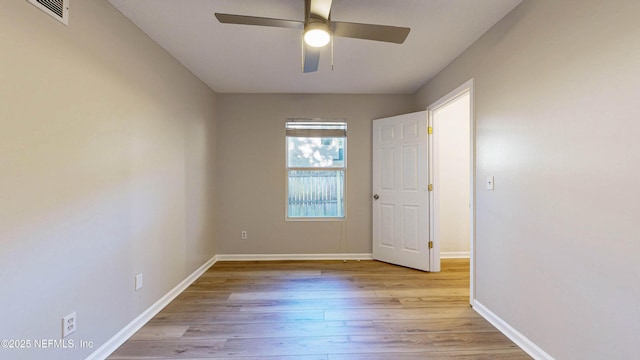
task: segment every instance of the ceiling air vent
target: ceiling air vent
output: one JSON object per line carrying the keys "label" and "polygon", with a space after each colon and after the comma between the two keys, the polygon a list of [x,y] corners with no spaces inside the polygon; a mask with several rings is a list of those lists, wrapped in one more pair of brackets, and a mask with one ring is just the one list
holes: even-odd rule
{"label": "ceiling air vent", "polygon": [[54,18],[66,25],[68,25],[69,0],[26,0]]}

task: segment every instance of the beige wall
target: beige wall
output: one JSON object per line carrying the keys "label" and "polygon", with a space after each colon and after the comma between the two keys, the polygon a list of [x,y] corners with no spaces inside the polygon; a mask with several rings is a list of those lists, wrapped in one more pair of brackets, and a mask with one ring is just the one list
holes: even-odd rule
{"label": "beige wall", "polygon": [[[524,2],[424,87],[417,95],[420,106],[425,107],[470,78],[475,78],[477,205],[477,299],[556,359],[629,359],[638,357],[640,326],[640,238],[637,224],[640,214],[638,178],[640,174],[640,108],[638,104],[640,73],[640,1],[535,0]],[[483,178],[495,175],[495,191],[486,191]]]}
{"label": "beige wall", "polygon": [[[1,314],[0,339],[61,339],[61,317],[76,310],[79,330],[70,339],[94,341],[95,349],[0,350],[0,358],[41,359],[83,359],[215,254],[214,199],[216,147],[215,94],[107,3],[100,0],[71,1],[70,24],[67,28],[25,1],[4,1],[0,19],[0,260]],[[145,273],[143,290],[133,292],[134,274]]]}
{"label": "beige wall", "polygon": [[[373,119],[395,115],[412,111],[415,97],[408,95],[260,95],[218,94],[219,140],[218,196],[219,222],[218,235],[218,254],[316,254],[339,253],[371,253],[371,128]],[[314,118],[346,118],[348,125],[347,164],[347,220],[343,222],[285,222],[286,195],[285,142],[284,124],[288,117]],[[241,240],[241,230],[248,230],[248,240]]]}

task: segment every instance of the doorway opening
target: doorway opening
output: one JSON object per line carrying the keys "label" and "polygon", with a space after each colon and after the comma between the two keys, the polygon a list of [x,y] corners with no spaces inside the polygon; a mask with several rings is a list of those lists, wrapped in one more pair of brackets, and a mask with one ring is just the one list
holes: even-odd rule
{"label": "doorway opening", "polygon": [[429,148],[430,160],[429,177],[434,190],[430,193],[431,232],[430,237],[434,243],[431,253],[431,271],[440,271],[440,258],[470,258],[470,298],[474,299],[474,260],[473,256],[474,244],[474,179],[475,167],[474,163],[475,143],[473,113],[473,80],[470,80],[428,107],[429,125],[433,130]]}

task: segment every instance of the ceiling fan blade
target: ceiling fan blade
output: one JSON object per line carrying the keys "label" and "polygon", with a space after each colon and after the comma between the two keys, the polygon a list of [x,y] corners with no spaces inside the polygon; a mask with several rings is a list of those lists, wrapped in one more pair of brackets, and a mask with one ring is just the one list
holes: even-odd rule
{"label": "ceiling fan blade", "polygon": [[327,20],[329,19],[330,11],[331,13],[332,0],[306,0],[307,5],[309,10],[309,14]]}
{"label": "ceiling fan blade", "polygon": [[220,23],[229,24],[254,25],[259,26],[264,26],[286,28],[301,30],[304,30],[304,22],[300,21],[269,18],[249,16],[229,14],[219,13],[215,13],[215,16]]}
{"label": "ceiling fan blade", "polygon": [[304,43],[303,46],[303,72],[305,73],[316,72],[318,68],[321,51],[322,48],[312,47]]}
{"label": "ceiling fan blade", "polygon": [[410,32],[410,28],[381,25],[354,23],[344,22],[331,22],[332,30],[334,36],[364,39],[378,41],[388,42],[400,44],[404,42]]}

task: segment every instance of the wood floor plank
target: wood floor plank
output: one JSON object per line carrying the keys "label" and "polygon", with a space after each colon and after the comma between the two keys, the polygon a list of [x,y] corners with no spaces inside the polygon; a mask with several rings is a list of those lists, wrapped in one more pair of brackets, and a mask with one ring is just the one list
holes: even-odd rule
{"label": "wood floor plank", "polygon": [[249,312],[259,311],[296,310],[329,309],[342,308],[340,309],[374,308],[405,308],[398,299],[392,298],[375,298],[353,298],[331,299],[311,299],[289,300],[276,300],[266,301],[244,302],[241,307],[241,311],[251,311]]}
{"label": "wood floor plank", "polygon": [[189,287],[189,291],[205,291],[209,290],[228,291],[246,291],[249,287],[252,292],[277,291],[281,292],[290,291],[343,291],[346,289],[360,289],[364,290],[369,289],[378,289],[380,285],[377,281],[367,281],[363,279],[357,280],[350,278],[338,279],[306,278],[290,279],[286,281],[279,279],[244,278],[243,280],[235,281],[200,281]]}
{"label": "wood floor plank", "polygon": [[477,317],[467,317],[463,318],[441,318],[422,320],[400,321],[377,321],[373,323],[379,333],[411,333],[460,332],[495,332],[495,328],[484,319]]}
{"label": "wood floor plank", "polygon": [[328,360],[531,360],[530,356],[518,349],[519,350],[472,351],[436,352],[393,353],[386,353],[382,354],[376,353],[348,354],[328,354]]}
{"label": "wood floor plank", "polygon": [[439,296],[431,296],[412,298],[399,298],[398,300],[404,308],[413,308],[436,307],[461,306],[469,307],[470,300],[468,295],[460,295],[456,296],[452,295],[441,295]]}
{"label": "wood floor plank", "polygon": [[[319,355],[306,355],[284,356],[251,356],[247,357],[243,356],[234,356],[230,357],[222,356],[216,356],[215,359],[218,360],[328,360],[328,356],[323,354]],[[189,359],[192,360],[210,360],[211,358],[207,359]]]}
{"label": "wood floor plank", "polygon": [[178,340],[170,341],[144,341],[130,340],[125,343],[109,357],[109,359],[120,360],[124,358],[131,359],[155,359],[159,358],[178,359],[209,358],[220,354],[221,349],[226,341],[222,340],[192,341],[182,341]]}
{"label": "wood floor plank", "polygon": [[210,301],[207,303],[198,303],[182,301],[173,302],[168,305],[161,311],[164,313],[171,313],[194,312],[202,313],[209,312],[237,312],[242,311],[244,306],[231,303],[225,300],[220,301]]}
{"label": "wood floor plank", "polygon": [[372,321],[355,321],[351,322],[339,321],[315,321],[313,322],[289,322],[267,323],[247,323],[192,325],[184,334],[182,338],[190,340],[205,339],[257,338],[272,337],[320,336],[345,335],[375,335],[380,332]]}
{"label": "wood floor plank", "polygon": [[433,341],[437,348],[442,351],[461,350],[494,349],[499,349],[516,348],[518,347],[504,335],[498,332],[466,332],[462,333],[442,333],[428,334],[428,338]]}
{"label": "wood floor plank", "polygon": [[196,324],[219,323],[249,322],[253,323],[266,322],[310,321],[317,321],[324,320],[324,313],[320,310],[310,310],[308,311],[290,311],[268,312],[215,312],[202,314],[197,312],[190,312],[170,313],[162,312],[155,316],[149,323],[153,325],[170,324]]}
{"label": "wood floor plank", "polygon": [[321,336],[281,338],[237,339],[228,339],[222,350],[226,355],[247,355],[254,353],[277,356],[293,353],[305,355],[316,354],[332,354],[359,353],[364,349],[376,353],[395,352],[438,351],[426,334],[412,334],[406,335],[340,336]]}
{"label": "wood floor plank", "polygon": [[391,297],[395,298],[416,297],[445,296],[469,296],[469,288],[456,287],[454,288],[426,288],[404,289],[391,289],[375,290],[375,294],[379,297]]}
{"label": "wood floor plank", "polygon": [[451,288],[468,289],[468,281],[460,279],[445,279],[441,278],[437,279],[429,279],[429,281],[425,281],[424,279],[397,279],[386,280],[382,282],[385,288],[394,290],[397,289],[413,289],[420,288],[424,289],[433,288],[443,288],[441,289]]}
{"label": "wood floor plank", "polygon": [[392,298],[374,298],[355,298],[333,299],[300,299],[270,300],[225,300],[203,304],[198,304],[182,302],[174,302],[167,306],[163,311],[170,313],[175,312],[207,312],[211,311],[218,312],[231,312],[235,311],[250,312],[262,312],[285,311],[320,310],[338,308],[401,308],[405,307],[398,299]]}
{"label": "wood floor plank", "polygon": [[186,290],[177,297],[173,302],[198,303],[203,304],[221,301],[222,300],[227,300],[232,293],[228,291],[198,291],[198,292]]}
{"label": "wood floor plank", "polygon": [[257,272],[253,270],[239,271],[236,267],[232,266],[228,267],[231,271],[222,271],[224,270],[221,263],[217,263],[215,269],[206,272],[199,278],[202,280],[207,280],[213,278],[220,278],[224,279],[233,278],[235,279],[243,277],[263,277],[267,278],[272,277],[280,277],[287,278],[302,277],[321,276],[321,270],[264,270]]}
{"label": "wood floor plank", "polygon": [[151,359],[156,360],[182,359],[199,360],[211,359],[228,360],[440,360],[523,360],[531,358],[469,307],[469,259],[448,259],[442,261],[442,273],[428,273],[375,261],[282,261],[218,262],[190,286],[109,357],[113,360]]}
{"label": "wood floor plank", "polygon": [[352,310],[348,309],[324,310],[326,320],[331,321],[342,320],[340,321],[357,320],[372,320],[376,321],[385,320],[419,320],[441,318],[473,318],[479,316],[470,307],[436,307],[425,309],[414,308],[404,309],[362,309]]}
{"label": "wood floor plank", "polygon": [[[203,358],[189,358],[189,360],[209,360],[213,359],[220,360],[328,360],[328,355],[320,354],[322,355],[305,355],[283,356],[247,356],[249,357],[241,356],[233,356],[229,357],[225,356],[218,356]],[[116,358],[109,358],[116,360],[139,360],[139,357],[127,357],[119,356]],[[157,360],[170,360],[176,358],[165,358],[154,357],[150,359]]]}
{"label": "wood floor plank", "polygon": [[[290,299],[335,299],[358,298],[370,298],[376,296],[377,291],[371,290],[351,290],[347,291],[341,290],[335,290],[333,291],[316,291],[312,292],[308,291],[290,291],[286,292],[276,291],[252,292],[240,292],[232,293],[229,297],[230,300],[267,300]],[[394,296],[385,296],[389,298]]]}
{"label": "wood floor plank", "polygon": [[133,340],[165,340],[178,339],[182,337],[189,328],[190,325],[147,325],[142,328],[133,335],[130,339]]}

